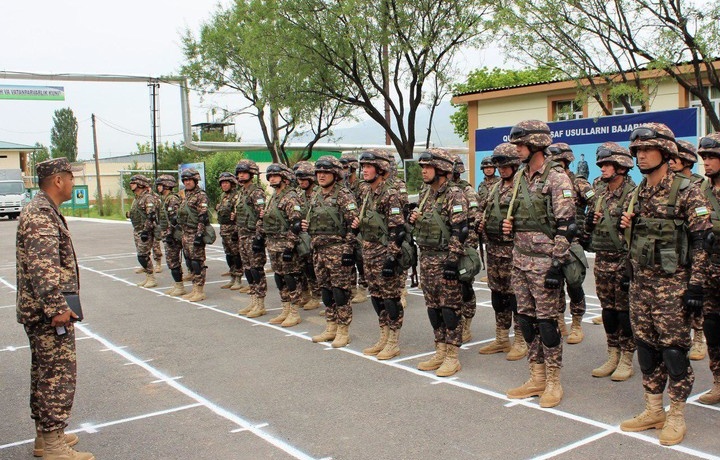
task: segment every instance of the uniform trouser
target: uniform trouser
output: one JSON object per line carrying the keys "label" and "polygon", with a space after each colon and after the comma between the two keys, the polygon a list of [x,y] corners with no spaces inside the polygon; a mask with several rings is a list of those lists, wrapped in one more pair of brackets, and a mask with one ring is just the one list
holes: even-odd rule
{"label": "uniform trouser", "polygon": [[[489,249],[486,263],[488,282],[488,286],[493,293],[497,293],[504,297],[515,295],[512,287],[512,257],[501,257],[491,256]],[[493,305],[495,312],[495,322],[497,328],[506,329],[510,329],[514,317],[517,326],[517,314],[509,305],[501,309]],[[493,244],[489,242],[489,246]],[[520,333],[519,329],[516,333]]]}
{"label": "uniform trouser", "polygon": [[[689,277],[686,270],[678,269],[675,274],[669,275],[660,269],[650,268],[639,268],[634,264],[634,275],[630,287],[630,315],[633,332],[638,349],[638,356],[643,374],[643,386],[646,393],[662,394],[667,384],[670,401],[686,402],[694,382],[694,374],[687,355],[691,344],[690,333],[690,319],[686,314],[682,299],[687,287]],[[674,367],[679,367],[678,362],[682,362],[682,371],[677,378],[673,378],[665,359],[669,350],[676,350],[675,356],[683,356],[675,361]],[[642,353],[647,353],[652,364],[643,366]]]}
{"label": "uniform trouser", "polygon": [[246,277],[250,287],[250,295],[265,299],[267,292],[267,282],[264,268],[267,261],[266,250],[256,254],[252,249],[252,240],[255,235],[250,233],[239,232],[239,246],[240,256],[243,262],[244,271],[252,271],[253,279]]}
{"label": "uniform trouser", "polygon": [[304,291],[309,289],[313,296],[320,296],[321,294],[320,288],[317,282],[314,270],[312,254],[311,254],[300,261],[301,271],[301,279],[303,290]]}
{"label": "uniform trouser", "polygon": [[705,334],[708,347],[709,366],[715,380],[720,379],[720,265],[716,264],[711,264],[708,271],[708,276],[707,280],[708,286],[705,290],[703,313],[708,319],[706,326],[707,330]]}
{"label": "uniform trouser", "polygon": [[205,264],[206,258],[205,249],[205,245],[197,246],[193,245],[197,229],[193,228],[189,231],[185,231],[182,236],[182,244],[183,250],[186,256],[190,261],[190,270],[193,275],[193,285],[198,286],[205,286],[207,266]]}
{"label": "uniform trouser", "polygon": [[166,261],[167,265],[170,270],[181,268],[181,262],[182,242],[175,240],[174,238],[170,244],[166,240],[164,244],[165,246]]}
{"label": "uniform trouser", "polygon": [[302,289],[299,260],[297,255],[293,254],[293,260],[289,261],[285,261],[282,257],[283,251],[278,251],[268,250],[270,262],[275,275],[276,283],[280,296],[282,302],[290,302],[294,305],[300,305],[302,296]]}
{"label": "uniform trouser", "polygon": [[153,258],[156,261],[160,261],[162,258],[163,254],[162,249],[162,245],[159,238],[155,238],[154,241],[152,248]]}
{"label": "uniform trouser", "polygon": [[356,263],[352,268],[353,278],[355,281],[355,285],[359,285],[368,288],[368,283],[366,279],[366,270],[364,263],[364,258],[362,248],[362,243],[357,240],[355,253],[356,257]]}
{"label": "uniform trouser", "polygon": [[57,335],[55,328],[43,322],[30,325],[23,325],[29,340],[31,356],[31,394],[30,399],[31,417],[37,421],[41,430],[47,432],[65,428],[73,405],[76,383],[76,362],[74,326],[70,325],[66,327],[67,334]]}
{"label": "uniform trouser", "polygon": [[553,289],[544,288],[545,271],[522,270],[514,266],[512,273],[512,284],[517,302],[518,313],[521,319],[525,317],[532,332],[529,337],[533,340],[528,340],[528,335],[524,336],[528,344],[528,362],[537,364],[544,363],[549,367],[562,368],[562,340],[558,340],[559,334],[557,327],[557,319],[560,314],[561,304],[565,302],[563,288]]}
{"label": "uniform trouser", "polygon": [[348,251],[346,244],[333,244],[314,249],[313,258],[314,269],[318,284],[323,292],[322,298],[326,308],[326,321],[335,322],[339,325],[349,325],[352,320],[352,307],[350,303],[350,291],[354,284],[352,273],[353,267],[343,266],[341,262],[342,254]]}
{"label": "uniform trouser", "polygon": [[624,352],[634,352],[636,348],[631,329],[627,330],[627,318],[624,322],[620,318],[625,315],[629,315],[629,294],[621,288],[621,281],[624,276],[624,271],[600,271],[596,268],[594,271],[596,291],[603,313],[604,320],[603,324],[606,334],[607,344],[609,348],[618,348]]}
{"label": "uniform trouser", "polygon": [[[405,272],[403,271],[398,273],[399,267],[396,270],[396,274],[391,277],[386,277],[382,275],[382,269],[388,253],[380,248],[376,247],[371,247],[368,251],[364,251],[363,257],[366,271],[366,278],[370,295],[374,299],[373,304],[378,315],[379,326],[383,327],[387,326],[392,330],[398,330],[402,327],[404,316],[404,310],[400,302],[402,289],[404,288]],[[364,247],[370,244],[364,242]]]}
{"label": "uniform trouser", "polygon": [[224,252],[228,261],[229,272],[233,276],[242,276],[243,272],[243,268],[240,255],[239,244],[239,239],[236,225],[226,225],[224,224],[220,226],[220,234]]}
{"label": "uniform trouser", "polygon": [[134,231],[133,233],[138,259],[144,269],[146,274],[153,274],[153,264],[151,256],[151,252],[154,244],[154,239],[152,234],[149,235],[149,239],[143,243],[140,236],[141,231]]}
{"label": "uniform trouser", "polygon": [[460,283],[456,280],[446,280],[443,276],[443,266],[449,253],[429,253],[421,251],[419,263],[420,269],[419,275],[428,313],[435,338],[435,342],[453,345],[458,347],[462,345],[462,323],[461,319],[462,297]]}

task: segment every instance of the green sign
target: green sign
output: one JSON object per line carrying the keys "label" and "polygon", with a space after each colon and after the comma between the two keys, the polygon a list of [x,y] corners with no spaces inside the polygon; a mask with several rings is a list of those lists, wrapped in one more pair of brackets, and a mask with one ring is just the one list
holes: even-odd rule
{"label": "green sign", "polygon": [[[74,185],[71,199],[61,204],[61,208],[80,209],[89,209],[89,204],[88,185]],[[39,190],[38,188],[31,188],[29,190],[31,198],[35,196]]]}
{"label": "green sign", "polygon": [[0,99],[23,100],[40,100],[61,101],[65,101],[64,92],[64,87],[52,86],[31,86],[9,85],[0,85]]}

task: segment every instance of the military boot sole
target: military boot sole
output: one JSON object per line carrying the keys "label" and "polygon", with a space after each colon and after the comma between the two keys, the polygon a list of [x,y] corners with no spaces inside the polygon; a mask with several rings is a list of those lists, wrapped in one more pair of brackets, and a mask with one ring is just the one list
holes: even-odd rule
{"label": "military boot sole", "polygon": [[268,320],[269,324],[277,325],[283,323],[287,317],[287,315],[280,315]]}
{"label": "military boot sole", "polygon": [[267,313],[266,309],[260,309],[262,310],[258,310],[252,311],[245,316],[248,318],[255,318],[260,317],[266,314]]}
{"label": "military boot sole", "polygon": [[364,355],[369,356],[375,356],[381,352],[384,348],[384,346],[381,347],[377,346],[372,346],[374,347],[369,347],[365,349],[362,351]]}
{"label": "military boot sole", "polygon": [[625,373],[619,374],[617,372],[613,372],[611,376],[611,380],[617,382],[626,381],[630,379],[634,374],[634,371],[631,370],[629,373]]}
{"label": "military boot sole", "polygon": [[327,334],[323,333],[323,334],[317,336],[313,336],[312,338],[312,342],[317,343],[334,341],[336,335],[334,334]]}
{"label": "military boot sole", "polygon": [[294,318],[290,317],[289,316],[286,320],[281,323],[281,327],[292,327],[297,325],[301,323],[303,320],[299,317]]}
{"label": "military boot sole", "polygon": [[444,360],[440,360],[439,362],[435,361],[428,361],[419,363],[417,369],[423,371],[434,371],[440,368]]}

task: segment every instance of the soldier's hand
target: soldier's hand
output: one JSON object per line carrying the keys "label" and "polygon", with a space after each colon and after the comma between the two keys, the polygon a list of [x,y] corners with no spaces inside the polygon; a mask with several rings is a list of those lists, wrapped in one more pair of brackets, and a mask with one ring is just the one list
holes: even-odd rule
{"label": "soldier's hand", "polygon": [[511,235],[513,228],[513,219],[511,216],[510,219],[505,219],[502,221],[502,225],[501,229],[503,234],[507,235]]}
{"label": "soldier's hand", "polygon": [[129,211],[126,211],[125,216],[126,218],[130,218]]}
{"label": "soldier's hand", "polygon": [[146,231],[142,231],[140,234],[140,238],[142,242],[147,242],[149,239],[149,233]]}
{"label": "soldier's hand", "polygon": [[236,215],[234,211],[232,212],[231,212],[230,216],[230,220],[235,221]]}
{"label": "soldier's hand", "polygon": [[282,260],[286,262],[289,262],[293,260],[293,258],[294,254],[292,249],[291,248],[287,248],[283,251],[282,256]]}
{"label": "soldier's hand", "polygon": [[619,225],[621,229],[625,229],[631,227],[632,223],[632,219],[635,217],[635,213],[631,213],[623,212],[620,220],[620,224]]}
{"label": "soldier's hand", "polygon": [[302,231],[307,232],[309,225],[307,221],[303,219],[301,222],[301,225]]}
{"label": "soldier's hand", "polygon": [[251,243],[251,248],[253,253],[259,254],[264,252],[265,250],[265,241],[264,237],[260,235],[256,235],[253,239]]}
{"label": "soldier's hand", "polygon": [[690,284],[683,296],[683,303],[688,314],[698,317],[702,314],[702,310],[704,299],[704,294],[702,286]]}
{"label": "soldier's hand", "polygon": [[342,254],[341,257],[341,265],[347,267],[349,267],[354,266],[356,261],[354,253],[350,253],[348,254]]}
{"label": "soldier's hand", "polygon": [[410,214],[408,218],[409,223],[414,224],[417,219],[419,216],[418,212],[415,210],[413,210]]}
{"label": "soldier's hand", "polygon": [[352,222],[351,224],[351,228],[355,229],[359,228],[359,218],[357,217],[355,217]]}
{"label": "soldier's hand", "polygon": [[586,215],[585,222],[585,228],[588,233],[593,231],[597,222],[597,218],[596,213],[589,213]]}
{"label": "soldier's hand", "polygon": [[265,213],[265,209],[264,208],[260,210],[259,217],[261,219],[263,218]]}
{"label": "soldier's hand", "polygon": [[629,276],[624,274],[620,281],[620,287],[623,292],[629,292],[630,284],[631,281]]}
{"label": "soldier's hand", "polygon": [[443,278],[446,280],[458,280],[458,270],[459,266],[457,261],[451,260],[446,260],[443,265]]}
{"label": "soldier's hand", "polygon": [[546,274],[544,281],[544,287],[547,289],[558,289],[561,287],[564,276],[561,267],[557,261],[553,261],[553,264]]}
{"label": "soldier's hand", "polygon": [[397,261],[394,257],[390,256],[385,261],[383,265],[381,273],[383,277],[388,278],[395,276],[396,272]]}
{"label": "soldier's hand", "polygon": [[196,235],[193,241],[193,246],[196,247],[200,247],[204,245],[205,244],[202,235]]}
{"label": "soldier's hand", "polygon": [[70,324],[73,318],[79,318],[72,310],[68,309],[67,311],[61,314],[56,315],[51,318],[51,327],[67,326]]}

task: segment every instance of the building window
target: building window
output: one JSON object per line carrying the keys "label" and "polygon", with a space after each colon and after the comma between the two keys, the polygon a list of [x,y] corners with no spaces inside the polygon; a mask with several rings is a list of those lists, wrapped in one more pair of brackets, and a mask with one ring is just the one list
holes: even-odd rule
{"label": "building window", "polygon": [[[689,107],[696,107],[700,109],[700,115],[698,118],[698,132],[702,135],[707,135],[714,131],[712,126],[700,101],[695,95],[689,93]],[[720,89],[713,87],[706,88],[716,113],[720,114]]]}
{"label": "building window", "polygon": [[[623,115],[629,113],[626,109],[622,102],[618,101],[612,101],[612,115]],[[633,113],[639,113],[645,111],[643,107],[642,101],[634,97],[632,97],[630,103]]]}
{"label": "building window", "polygon": [[553,101],[553,121],[559,121],[570,120],[583,118],[583,107],[579,105],[573,100],[559,100],[557,101]]}

